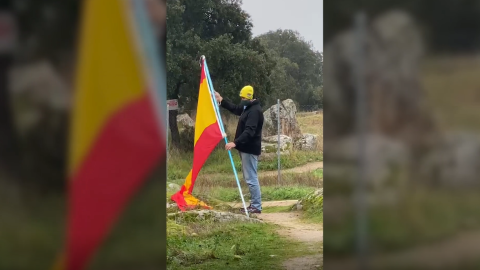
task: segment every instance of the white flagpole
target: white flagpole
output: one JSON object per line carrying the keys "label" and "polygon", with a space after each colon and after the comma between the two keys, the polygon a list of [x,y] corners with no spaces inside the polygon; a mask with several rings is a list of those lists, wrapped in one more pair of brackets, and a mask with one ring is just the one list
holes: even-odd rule
{"label": "white flagpole", "polygon": [[[217,118],[218,123],[220,124],[220,128],[222,133],[224,136],[225,142],[228,143],[228,141],[224,127],[224,125],[221,117],[219,108],[215,98],[215,93],[211,79],[206,61],[205,56],[201,56],[201,60],[204,66],[208,84],[211,96],[214,106]],[[248,218],[250,216],[249,215],[245,202],[243,194],[238,176],[233,159],[233,157],[230,150],[228,150],[229,155],[231,163],[236,180],[239,191],[245,211],[245,212]]]}

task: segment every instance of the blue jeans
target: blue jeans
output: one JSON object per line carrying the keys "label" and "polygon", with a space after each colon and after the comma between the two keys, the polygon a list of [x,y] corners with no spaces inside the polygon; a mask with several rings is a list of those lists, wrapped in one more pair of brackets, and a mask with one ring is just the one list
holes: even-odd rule
{"label": "blue jeans", "polygon": [[261,196],[261,192],[257,172],[258,156],[241,152],[240,151],[240,155],[242,163],[242,170],[243,176],[246,182],[249,187],[251,198],[251,206],[259,210],[262,210]]}

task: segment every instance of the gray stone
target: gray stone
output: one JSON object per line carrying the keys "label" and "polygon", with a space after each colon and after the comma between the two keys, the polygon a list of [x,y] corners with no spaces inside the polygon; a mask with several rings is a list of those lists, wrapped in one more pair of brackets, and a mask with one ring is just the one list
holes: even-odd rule
{"label": "gray stone", "polygon": [[167,193],[169,192],[174,193],[178,192],[180,189],[181,188],[180,185],[173,183],[168,182],[167,185]]}
{"label": "gray stone", "polygon": [[[281,102],[280,107],[280,125],[281,131],[280,133],[288,136],[294,139],[301,136],[301,131],[299,127],[298,123],[296,119],[296,114],[297,110],[294,101],[290,99],[288,99]],[[277,105],[273,105],[268,109],[264,112],[264,118],[263,137],[267,137],[272,136],[278,134],[277,130],[278,120]]]}
{"label": "gray stone", "polygon": [[[277,153],[278,147],[278,136],[276,135],[274,136],[265,137],[263,138],[262,147],[262,153]],[[293,144],[292,142],[292,138],[288,136],[284,135],[280,135],[280,152],[283,152],[291,150]]]}
{"label": "gray stone", "polygon": [[241,221],[258,223],[262,223],[264,222],[252,216],[249,218],[244,215],[236,214],[228,212],[222,212],[211,210],[194,210],[190,211],[171,213],[167,214],[167,218],[176,220],[180,222],[182,221],[186,222],[193,221],[205,221],[222,222]]}
{"label": "gray stone", "polygon": [[[381,188],[385,182],[393,177],[397,177],[398,173],[407,170],[408,162],[410,153],[407,147],[402,142],[394,140],[378,134],[368,134],[364,142],[366,152],[365,157],[366,173],[366,178],[370,187],[376,189]],[[332,179],[333,181],[344,180],[353,185],[356,180],[358,175],[359,143],[357,136],[349,136],[326,144],[325,159],[328,159],[331,164],[336,166],[329,166],[331,169],[323,171],[325,174],[324,179]]]}
{"label": "gray stone", "polygon": [[318,135],[305,133],[294,143],[294,148],[298,150],[306,150],[308,151],[317,150],[318,140]]}
{"label": "gray stone", "polygon": [[432,184],[450,187],[464,188],[480,186],[480,139],[477,134],[463,132],[447,133],[440,142],[425,158],[421,164],[421,171],[423,178]]}
{"label": "gray stone", "polygon": [[177,123],[180,124],[180,127],[185,128],[189,127],[192,128],[195,126],[195,122],[193,120],[188,114],[184,113],[184,114],[177,115]]}

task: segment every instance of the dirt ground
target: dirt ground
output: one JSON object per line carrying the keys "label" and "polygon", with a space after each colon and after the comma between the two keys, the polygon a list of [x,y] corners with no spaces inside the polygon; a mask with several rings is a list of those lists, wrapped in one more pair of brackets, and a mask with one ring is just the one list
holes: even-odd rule
{"label": "dirt ground", "polygon": [[[279,225],[278,233],[283,236],[287,237],[294,240],[302,242],[308,250],[315,251],[319,251],[318,255],[311,255],[292,258],[284,262],[284,269],[289,270],[309,270],[320,269],[323,259],[321,252],[321,247],[323,240],[323,229],[321,225],[302,222],[300,219],[300,212],[288,212],[286,213],[265,213],[258,215],[258,218],[266,222],[267,222]],[[284,206],[286,201],[277,202],[277,205],[276,205],[271,202],[272,206]]]}

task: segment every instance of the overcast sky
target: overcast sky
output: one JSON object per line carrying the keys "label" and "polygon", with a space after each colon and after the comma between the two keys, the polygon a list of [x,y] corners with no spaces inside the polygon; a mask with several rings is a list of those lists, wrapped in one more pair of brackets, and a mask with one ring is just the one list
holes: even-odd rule
{"label": "overcast sky", "polygon": [[297,31],[302,35],[306,41],[311,41],[316,50],[323,51],[323,0],[297,0],[293,1],[287,0],[243,0],[243,9],[249,13],[253,22],[253,31],[254,37],[272,30],[283,29],[289,29]]}

